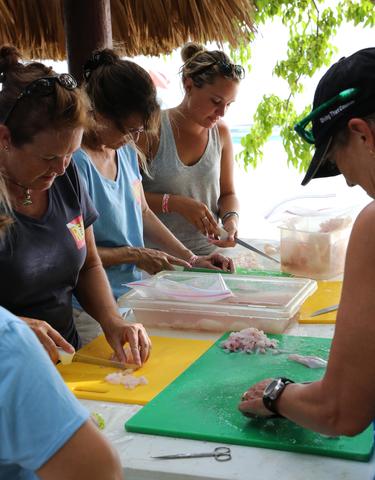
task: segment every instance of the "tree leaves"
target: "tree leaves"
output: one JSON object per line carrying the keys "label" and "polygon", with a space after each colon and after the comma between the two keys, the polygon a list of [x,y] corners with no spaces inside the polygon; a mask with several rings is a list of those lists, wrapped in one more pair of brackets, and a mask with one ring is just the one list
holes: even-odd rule
{"label": "tree leaves", "polygon": [[[375,11],[374,4],[369,0],[342,0],[335,6],[324,6],[324,0],[303,0],[289,1],[277,0],[271,1],[257,0],[257,9],[255,23],[259,27],[267,21],[276,17],[281,17],[281,21],[289,30],[289,38],[287,48],[287,57],[276,62],[273,73],[287,82],[289,90],[288,98],[281,98],[276,95],[264,95],[254,115],[252,126],[249,133],[241,139],[241,144],[244,148],[236,158],[244,163],[245,169],[251,166],[255,168],[262,159],[264,145],[277,127],[288,159],[288,163],[302,171],[307,169],[311,159],[311,146],[300,139],[293,129],[293,125],[311,110],[311,106],[307,105],[303,112],[295,112],[294,101],[304,92],[304,80],[313,76],[316,71],[323,67],[331,64],[332,56],[337,50],[332,40],[338,29],[344,21],[351,22],[355,25],[374,26],[375,22]],[[251,57],[251,46],[247,44],[232,52],[233,58],[245,65],[250,65]]]}

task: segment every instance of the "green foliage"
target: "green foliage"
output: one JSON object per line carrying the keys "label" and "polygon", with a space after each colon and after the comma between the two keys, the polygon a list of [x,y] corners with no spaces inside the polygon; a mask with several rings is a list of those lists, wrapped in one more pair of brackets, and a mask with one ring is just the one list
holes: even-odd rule
{"label": "green foliage", "polygon": [[[275,128],[279,130],[288,159],[288,163],[301,171],[306,169],[311,159],[311,146],[305,143],[294,133],[293,126],[297,120],[304,117],[310,110],[310,105],[306,106],[304,112],[295,112],[294,101],[304,90],[303,79],[313,76],[316,71],[325,66],[330,65],[332,57],[336,50],[332,40],[343,22],[350,22],[361,27],[374,26],[375,22],[375,5],[369,0],[341,0],[333,7],[324,5],[324,0],[274,0],[270,1],[256,0],[257,8],[255,23],[260,31],[263,24],[275,18],[280,18],[282,22],[289,30],[289,38],[287,46],[287,57],[277,62],[272,73],[287,82],[289,93],[288,98],[283,99],[275,95],[264,95],[255,112],[252,126],[249,133],[241,139],[241,143],[244,148],[237,157],[242,161],[246,170],[249,165],[255,168],[263,156],[263,149],[266,142],[270,137]],[[232,52],[233,58],[245,65],[251,64],[251,47],[247,44]]]}

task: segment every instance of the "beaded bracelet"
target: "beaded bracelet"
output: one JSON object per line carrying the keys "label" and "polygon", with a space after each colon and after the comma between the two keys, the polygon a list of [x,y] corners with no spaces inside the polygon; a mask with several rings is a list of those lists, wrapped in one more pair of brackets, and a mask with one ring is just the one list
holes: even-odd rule
{"label": "beaded bracelet", "polygon": [[162,198],[162,213],[169,213],[168,202],[169,202],[170,194],[164,194]]}
{"label": "beaded bracelet", "polygon": [[238,212],[234,211],[230,211],[226,213],[225,213],[222,218],[222,224],[224,224],[225,220],[231,216],[237,216],[237,219],[239,219],[239,215]]}

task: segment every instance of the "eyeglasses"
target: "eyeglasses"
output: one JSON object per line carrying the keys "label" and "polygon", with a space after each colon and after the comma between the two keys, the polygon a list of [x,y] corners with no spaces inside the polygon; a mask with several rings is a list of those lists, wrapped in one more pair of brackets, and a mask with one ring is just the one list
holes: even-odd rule
{"label": "eyeglasses", "polygon": [[124,125],[120,124],[120,122],[116,121],[115,123],[119,131],[126,136],[127,136],[131,137],[136,143],[139,139],[140,135],[144,132],[144,128],[143,126],[138,128],[132,127],[127,127]]}
{"label": "eyeglasses", "polygon": [[126,134],[130,135],[136,143],[139,139],[141,133],[142,134],[144,131],[144,127],[139,127],[141,128],[126,128]]}
{"label": "eyeglasses", "polygon": [[25,87],[25,88],[17,97],[13,104],[6,113],[0,123],[6,124],[18,103],[22,98],[29,96],[33,96],[42,97],[52,95],[55,91],[55,86],[57,82],[61,86],[67,90],[72,90],[78,87],[77,82],[73,76],[67,73],[57,75],[39,78],[33,81]]}
{"label": "eyeglasses", "polygon": [[346,102],[354,97],[361,91],[357,88],[351,88],[343,91],[334,97],[328,100],[318,107],[310,112],[307,116],[297,123],[294,127],[294,129],[299,136],[308,143],[313,144],[315,143],[315,139],[312,130],[307,130],[306,127],[310,122],[320,116],[322,112],[326,110],[334,104],[338,103],[343,106]]}

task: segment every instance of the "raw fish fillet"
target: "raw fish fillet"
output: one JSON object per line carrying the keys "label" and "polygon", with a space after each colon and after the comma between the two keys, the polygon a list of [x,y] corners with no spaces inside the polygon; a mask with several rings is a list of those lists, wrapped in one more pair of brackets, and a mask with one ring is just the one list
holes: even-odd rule
{"label": "raw fish fillet", "polygon": [[288,356],[288,360],[294,361],[303,365],[309,368],[325,368],[327,365],[327,361],[319,357],[315,356],[305,356],[297,354],[291,354]]}

